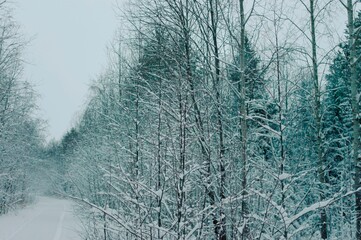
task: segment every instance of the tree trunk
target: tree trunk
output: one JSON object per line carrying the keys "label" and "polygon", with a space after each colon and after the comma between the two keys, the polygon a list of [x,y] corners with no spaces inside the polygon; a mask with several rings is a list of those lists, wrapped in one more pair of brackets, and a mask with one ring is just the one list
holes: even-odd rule
{"label": "tree trunk", "polygon": [[[284,138],[283,117],[282,99],[281,82],[280,56],[279,49],[278,34],[277,32],[275,36],[276,44],[276,62],[277,80],[277,84],[278,116],[278,125],[280,134],[279,138],[280,144],[280,155],[281,159],[280,168],[280,174],[284,173],[285,164],[286,160],[285,139]],[[281,185],[281,205],[283,209],[287,209],[285,207],[285,200],[286,196],[285,191],[286,191],[285,186],[284,179],[280,179]],[[285,227],[283,235],[285,239],[288,239],[288,232],[286,227]]]}
{"label": "tree trunk", "polygon": [[218,226],[215,227],[215,231],[217,235],[217,239],[222,240],[227,240],[226,229],[226,219],[224,210],[222,205],[225,198],[225,181],[226,175],[224,158],[225,150],[224,144],[223,123],[221,107],[221,103],[220,88],[221,87],[220,80],[220,64],[218,44],[217,37],[217,21],[218,17],[217,4],[212,0],[208,3],[210,4],[211,30],[213,43],[213,47],[215,72],[213,85],[216,96],[217,127],[218,132],[219,136],[219,159],[220,181],[220,194],[221,202],[220,204]]}
{"label": "tree trunk", "polygon": [[247,125],[246,96],[246,80],[245,71],[246,67],[245,62],[245,24],[244,4],[244,0],[239,0],[240,10],[240,23],[241,27],[240,42],[240,80],[238,88],[240,92],[240,105],[239,109],[240,119],[241,143],[241,154],[242,168],[241,172],[242,176],[242,195],[241,208],[243,220],[243,229],[241,239],[248,239],[250,233],[248,223],[249,212],[248,205],[246,200],[247,192],[247,163],[248,165],[247,156]]}
{"label": "tree trunk", "polygon": [[[316,122],[316,145],[318,168],[318,173],[320,189],[320,201],[323,201],[325,198],[324,188],[325,182],[324,161],[323,156],[322,141],[321,108],[321,102],[319,82],[318,75],[317,50],[316,34],[315,23],[315,15],[314,10],[315,4],[314,0],[310,0],[309,3],[310,4],[309,8],[311,27],[311,34],[312,56],[312,73],[314,89],[314,114]],[[321,209],[320,212],[321,236],[322,239],[327,239],[327,215],[325,209]]]}

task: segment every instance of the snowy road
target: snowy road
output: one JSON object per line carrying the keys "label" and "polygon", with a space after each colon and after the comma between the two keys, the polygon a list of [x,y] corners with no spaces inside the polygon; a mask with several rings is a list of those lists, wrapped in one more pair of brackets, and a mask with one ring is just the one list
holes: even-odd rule
{"label": "snowy road", "polygon": [[39,197],[35,204],[17,211],[0,217],[0,240],[80,240],[78,234],[79,226],[79,222],[72,212],[72,202],[67,200],[45,197]]}

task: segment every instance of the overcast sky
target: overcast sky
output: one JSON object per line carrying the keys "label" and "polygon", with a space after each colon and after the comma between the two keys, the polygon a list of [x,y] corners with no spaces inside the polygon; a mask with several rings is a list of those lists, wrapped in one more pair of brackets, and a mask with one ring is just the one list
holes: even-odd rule
{"label": "overcast sky", "polygon": [[34,37],[26,51],[25,58],[30,63],[25,66],[24,78],[33,82],[37,85],[37,90],[40,95],[39,104],[42,117],[48,121],[48,139],[54,138],[59,139],[70,127],[85,101],[87,90],[90,83],[102,70],[106,64],[106,47],[114,37],[118,25],[114,7],[115,0],[15,0],[15,18],[22,27],[22,31],[27,38]]}

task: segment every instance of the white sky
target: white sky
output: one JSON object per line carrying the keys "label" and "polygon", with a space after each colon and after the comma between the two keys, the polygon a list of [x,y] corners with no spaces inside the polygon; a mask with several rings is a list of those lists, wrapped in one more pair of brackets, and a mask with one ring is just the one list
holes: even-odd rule
{"label": "white sky", "polygon": [[39,101],[41,116],[48,121],[48,139],[54,138],[59,139],[70,127],[75,118],[76,113],[80,111],[85,101],[89,84],[102,70],[105,66],[107,61],[106,52],[106,47],[112,40],[118,27],[116,15],[114,11],[115,0],[13,0],[15,8],[14,18],[22,27],[22,32],[27,38],[34,37],[26,51],[25,58],[30,64],[25,65],[24,78],[36,84],[36,88],[41,97]]}

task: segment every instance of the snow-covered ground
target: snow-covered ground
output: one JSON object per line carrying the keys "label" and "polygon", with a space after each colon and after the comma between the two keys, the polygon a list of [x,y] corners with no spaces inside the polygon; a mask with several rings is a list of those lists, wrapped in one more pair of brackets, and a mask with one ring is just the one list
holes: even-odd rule
{"label": "snow-covered ground", "polygon": [[10,213],[6,215],[0,216],[0,240],[80,240],[79,234],[80,222],[73,213],[72,202],[68,200],[45,197],[39,197],[34,204],[23,209]]}

